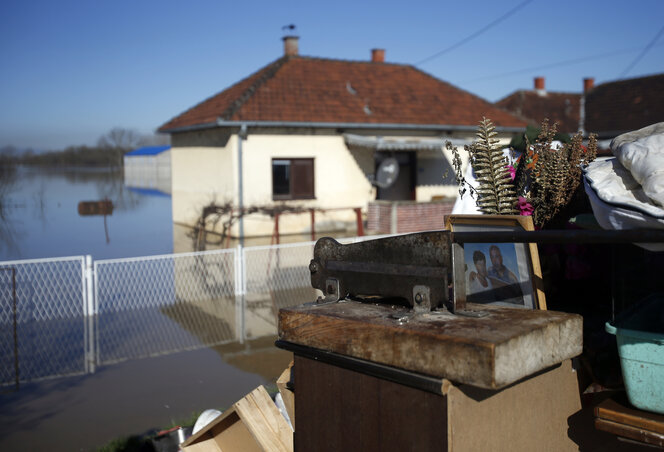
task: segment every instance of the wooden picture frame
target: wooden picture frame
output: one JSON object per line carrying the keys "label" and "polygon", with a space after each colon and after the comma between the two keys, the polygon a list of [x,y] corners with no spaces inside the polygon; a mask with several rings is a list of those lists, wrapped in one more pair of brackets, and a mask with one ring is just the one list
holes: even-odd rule
{"label": "wooden picture frame", "polygon": [[[456,245],[453,250],[453,276],[455,300],[471,303],[492,304],[534,309],[547,310],[537,246],[535,243],[494,243],[468,242]],[[531,216],[507,215],[450,215],[446,221],[446,229],[455,232],[476,232],[480,234],[487,231],[509,231],[520,230],[533,231],[534,227]]]}

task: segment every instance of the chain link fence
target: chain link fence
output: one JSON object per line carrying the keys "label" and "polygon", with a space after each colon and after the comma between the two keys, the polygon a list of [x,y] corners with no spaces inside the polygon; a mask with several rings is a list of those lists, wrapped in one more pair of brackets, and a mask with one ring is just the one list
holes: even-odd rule
{"label": "chain link fence", "polygon": [[4,385],[54,376],[74,375],[86,372],[85,352],[86,332],[84,317],[86,306],[85,302],[86,280],[84,276],[84,256],[70,258],[0,262],[0,384]]}
{"label": "chain link fence", "polygon": [[[243,280],[246,285],[246,310],[248,318],[245,324],[247,338],[257,337],[277,334],[279,309],[296,305],[316,300],[323,292],[311,287],[310,272],[308,268],[309,263],[313,256],[314,242],[304,242],[291,244],[249,247],[243,250],[244,275]],[[384,236],[364,236],[339,239],[339,243],[346,244],[377,238]]]}
{"label": "chain link fence", "polygon": [[[313,255],[314,242],[302,243],[121,259],[91,261],[90,256],[26,261],[0,262],[0,386],[57,376],[94,372],[95,367],[130,359],[152,356],[276,335],[279,309],[315,300],[321,293],[311,287],[308,265]],[[358,237],[339,240],[343,243],[351,243],[376,237]]]}
{"label": "chain link fence", "polygon": [[230,342],[237,339],[235,315],[236,306],[235,285],[236,250],[220,250],[214,251],[138,258],[95,261],[95,298],[97,310],[96,341],[96,364],[108,364],[128,359],[152,356]]}
{"label": "chain link fence", "polygon": [[[247,296],[253,298],[260,298],[273,300],[276,308],[291,306],[300,302],[304,299],[310,299],[315,293],[311,286],[308,265],[313,255],[314,242],[301,243],[272,246],[244,248],[244,260],[246,267],[245,275]],[[302,294],[301,289],[311,289]]]}

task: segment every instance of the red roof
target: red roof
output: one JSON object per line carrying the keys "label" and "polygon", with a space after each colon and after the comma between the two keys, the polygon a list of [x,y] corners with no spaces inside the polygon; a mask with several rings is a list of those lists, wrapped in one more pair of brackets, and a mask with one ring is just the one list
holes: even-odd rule
{"label": "red roof", "polygon": [[664,121],[664,73],[651,76],[623,80],[601,84],[592,89],[586,96],[586,131],[598,133],[600,137],[612,137],[624,132],[636,130],[658,122]]}
{"label": "red roof", "polygon": [[412,66],[379,62],[357,62],[297,56],[284,56],[237,83],[177,116],[160,127],[161,132],[176,132],[181,128],[216,123],[218,119],[229,121],[246,121],[385,124],[476,126],[483,117],[490,118],[497,127],[525,127],[526,122],[478,97],[421,71]]}
{"label": "red roof", "polygon": [[534,90],[520,90],[498,101],[495,105],[504,109],[516,115],[527,119],[530,124],[539,127],[544,119],[548,118],[551,124],[557,121],[559,132],[574,133],[579,129],[581,93],[545,92],[541,94]]}

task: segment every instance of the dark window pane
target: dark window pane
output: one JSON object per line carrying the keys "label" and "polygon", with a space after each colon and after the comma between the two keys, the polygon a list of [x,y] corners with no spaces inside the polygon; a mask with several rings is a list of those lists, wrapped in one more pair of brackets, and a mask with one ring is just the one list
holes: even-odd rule
{"label": "dark window pane", "polygon": [[292,197],[295,199],[309,199],[314,198],[314,176],[313,159],[295,159],[291,161],[292,171]]}
{"label": "dark window pane", "polygon": [[273,195],[274,199],[314,199],[314,159],[272,159],[272,168]]}
{"label": "dark window pane", "polygon": [[290,195],[290,168],[291,164],[289,160],[272,160],[272,167],[273,195],[278,196],[286,196]]}

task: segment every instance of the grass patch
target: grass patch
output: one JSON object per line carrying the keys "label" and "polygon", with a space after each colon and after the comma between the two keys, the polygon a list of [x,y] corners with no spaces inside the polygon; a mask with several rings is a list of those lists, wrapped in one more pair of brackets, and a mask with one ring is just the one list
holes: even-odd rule
{"label": "grass patch", "polygon": [[115,439],[97,449],[97,452],[152,452],[155,450],[151,442],[150,438],[133,435],[132,436]]}
{"label": "grass patch", "polygon": [[[174,427],[193,427],[198,418],[202,414],[203,410],[199,411],[194,411],[188,416],[184,418],[175,420],[168,425],[161,431],[170,429]],[[222,411],[224,410],[219,410]]]}
{"label": "grass patch", "polygon": [[164,428],[145,435],[132,435],[115,439],[97,449],[97,452],[153,452],[156,450],[153,444],[152,440],[156,438],[159,434],[175,427],[193,427],[202,411],[191,412],[190,415],[182,419],[176,420],[172,422]]}

